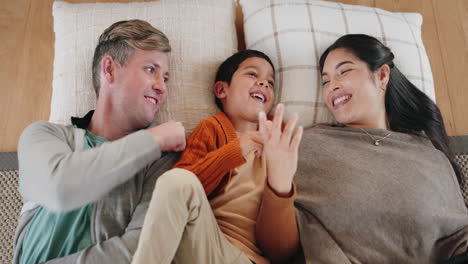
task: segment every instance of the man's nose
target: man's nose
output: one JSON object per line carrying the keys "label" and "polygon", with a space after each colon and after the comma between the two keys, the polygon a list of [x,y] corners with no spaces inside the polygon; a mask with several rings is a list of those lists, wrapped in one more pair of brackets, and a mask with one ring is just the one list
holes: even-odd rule
{"label": "man's nose", "polygon": [[166,83],[164,79],[164,76],[162,76],[159,74],[158,74],[155,79],[153,83],[153,84],[152,88],[159,94],[165,94],[167,91]]}

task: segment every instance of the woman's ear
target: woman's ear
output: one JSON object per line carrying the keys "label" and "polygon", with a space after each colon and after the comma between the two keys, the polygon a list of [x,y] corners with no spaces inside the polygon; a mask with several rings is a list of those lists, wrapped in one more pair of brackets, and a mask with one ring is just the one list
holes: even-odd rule
{"label": "woman's ear", "polygon": [[229,85],[225,82],[221,81],[217,81],[214,85],[214,91],[215,95],[218,99],[222,99],[226,98],[226,90],[228,86]]}
{"label": "woman's ear", "polygon": [[389,81],[390,75],[390,69],[389,65],[385,64],[379,68],[376,72],[376,78],[378,82],[379,87],[383,90],[385,91],[386,88]]}

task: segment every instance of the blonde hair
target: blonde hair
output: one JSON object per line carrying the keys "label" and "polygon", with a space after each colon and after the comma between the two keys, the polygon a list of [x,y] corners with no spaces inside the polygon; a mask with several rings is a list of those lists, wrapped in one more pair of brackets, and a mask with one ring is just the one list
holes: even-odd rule
{"label": "blonde hair", "polygon": [[167,53],[171,51],[171,47],[167,36],[162,32],[154,27],[146,21],[136,19],[134,20],[120,21],[113,24],[104,31],[99,38],[99,40],[94,54],[92,67],[93,85],[97,96],[99,96],[100,82],[100,62],[105,55],[109,55],[121,66],[125,66],[130,58],[134,53],[136,49],[139,49],[149,51],[158,51]]}

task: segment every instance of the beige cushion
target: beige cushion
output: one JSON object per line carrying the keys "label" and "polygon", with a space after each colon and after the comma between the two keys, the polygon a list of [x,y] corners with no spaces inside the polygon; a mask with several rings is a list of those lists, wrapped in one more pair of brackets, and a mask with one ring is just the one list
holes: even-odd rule
{"label": "beige cushion", "polygon": [[157,121],[162,122],[172,119],[183,121],[190,132],[202,119],[217,112],[212,93],[212,86],[217,68],[223,60],[237,51],[237,40],[235,28],[235,2],[231,0],[176,1],[162,0],[155,2],[108,3],[90,3],[74,4],[63,2],[54,2],[53,9],[55,40],[55,51],[50,121],[65,124],[70,124],[70,116],[83,115],[89,110],[94,108],[96,100],[92,83],[91,67],[93,54],[99,35],[114,22],[136,18],[145,20],[164,32],[170,40],[172,49],[170,56],[170,69],[171,79],[168,84],[168,102],[157,116]]}
{"label": "beige cushion", "polygon": [[272,58],[277,70],[276,81],[277,100],[286,104],[286,116],[297,111],[300,115],[300,123],[307,127],[318,122],[329,122],[333,120],[322,99],[318,62],[321,53],[339,37],[347,33],[363,33],[374,36],[390,47],[396,56],[395,63],[408,78],[431,98],[435,100],[434,86],[432,74],[428,58],[421,37],[422,15],[415,13],[393,13],[381,9],[324,1],[302,0],[278,0],[273,2],[268,0],[240,0],[244,16],[244,26],[246,47],[263,51]]}

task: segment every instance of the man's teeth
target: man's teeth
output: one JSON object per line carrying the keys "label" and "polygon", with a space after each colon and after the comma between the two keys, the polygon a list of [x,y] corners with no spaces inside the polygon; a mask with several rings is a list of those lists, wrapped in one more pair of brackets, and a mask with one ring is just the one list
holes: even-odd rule
{"label": "man's teeth", "polygon": [[147,100],[156,105],[156,100],[153,98],[146,97]]}
{"label": "man's teeth", "polygon": [[337,98],[333,101],[333,105],[336,105],[343,101],[348,99],[352,97],[349,95],[345,95]]}
{"label": "man's teeth", "polygon": [[263,94],[259,93],[252,93],[251,96],[252,97],[260,99],[262,102],[265,102],[266,100]]}

